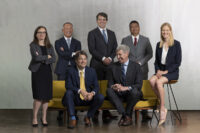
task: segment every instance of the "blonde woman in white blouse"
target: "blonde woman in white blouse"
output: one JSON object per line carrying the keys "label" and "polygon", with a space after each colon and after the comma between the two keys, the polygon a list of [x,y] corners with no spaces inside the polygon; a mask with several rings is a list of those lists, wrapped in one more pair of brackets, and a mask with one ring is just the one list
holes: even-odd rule
{"label": "blonde woman in white blouse", "polygon": [[171,25],[169,23],[165,23],[161,25],[161,38],[160,42],[157,43],[156,49],[155,64],[154,62],[155,68],[155,73],[150,79],[150,83],[152,87],[153,90],[157,96],[160,101],[160,106],[159,111],[160,115],[159,124],[160,125],[164,124],[167,114],[167,110],[165,107],[165,93],[163,85],[171,80],[177,80],[179,76],[179,67],[181,63],[182,58],[181,51],[181,46],[179,41],[175,40],[173,36],[172,29]]}

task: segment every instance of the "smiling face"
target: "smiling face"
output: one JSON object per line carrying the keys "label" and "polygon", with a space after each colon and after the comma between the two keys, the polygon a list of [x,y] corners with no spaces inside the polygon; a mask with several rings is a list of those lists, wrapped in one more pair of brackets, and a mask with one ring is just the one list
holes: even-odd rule
{"label": "smiling face", "polygon": [[120,63],[122,64],[126,62],[128,60],[129,52],[125,52],[122,50],[118,50],[116,53],[117,58]]}
{"label": "smiling face", "polygon": [[170,38],[171,34],[171,30],[169,26],[165,25],[164,25],[161,30],[161,35],[163,39],[164,40],[168,40]]}
{"label": "smiling face", "polygon": [[139,34],[140,30],[140,28],[138,24],[137,23],[134,23],[130,24],[130,31],[133,36],[137,36]]}
{"label": "smiling face", "polygon": [[46,36],[46,32],[45,28],[42,28],[38,29],[36,36],[36,37],[38,40],[39,41],[45,40]]}
{"label": "smiling face", "polygon": [[98,16],[97,21],[98,26],[103,29],[106,27],[107,22],[106,18],[102,16]]}
{"label": "smiling face", "polygon": [[83,69],[86,67],[87,63],[87,57],[84,55],[80,54],[79,56],[75,61],[78,68],[82,70]]}
{"label": "smiling face", "polygon": [[70,38],[72,36],[73,30],[73,26],[70,24],[66,24],[63,26],[63,30],[62,30],[65,36],[65,37]]}

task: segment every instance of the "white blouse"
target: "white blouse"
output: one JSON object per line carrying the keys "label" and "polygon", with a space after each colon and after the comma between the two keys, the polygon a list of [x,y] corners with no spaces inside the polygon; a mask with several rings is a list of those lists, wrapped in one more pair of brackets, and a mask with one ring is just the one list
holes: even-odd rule
{"label": "white blouse", "polygon": [[165,47],[164,49],[165,45],[163,45],[162,51],[161,64],[165,65],[166,63],[166,59],[169,47],[166,51]]}

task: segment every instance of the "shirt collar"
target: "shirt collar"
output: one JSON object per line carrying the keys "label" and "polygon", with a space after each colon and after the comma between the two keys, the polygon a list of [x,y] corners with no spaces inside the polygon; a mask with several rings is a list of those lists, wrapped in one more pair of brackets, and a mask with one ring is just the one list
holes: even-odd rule
{"label": "shirt collar", "polygon": [[106,26],[104,29],[99,27],[98,25],[99,30],[102,32],[103,32],[103,30],[107,31],[106,28]]}
{"label": "shirt collar", "polygon": [[85,72],[85,67],[83,70],[81,70],[77,67],[79,73],[79,75],[81,71],[83,71],[83,75]]}
{"label": "shirt collar", "polygon": [[134,40],[135,36],[136,37],[138,42],[139,39],[139,34],[136,36],[131,35],[133,40]]}
{"label": "shirt collar", "polygon": [[129,59],[124,63],[121,65],[128,66],[129,62]]}
{"label": "shirt collar", "polygon": [[71,39],[70,40],[71,42],[72,36],[69,38],[67,38],[65,35],[64,37],[67,42],[67,39]]}

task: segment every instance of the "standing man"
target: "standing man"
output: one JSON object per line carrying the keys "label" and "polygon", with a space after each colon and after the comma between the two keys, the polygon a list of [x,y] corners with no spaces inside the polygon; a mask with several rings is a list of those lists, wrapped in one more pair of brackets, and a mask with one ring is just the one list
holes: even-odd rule
{"label": "standing man", "polygon": [[[138,22],[134,20],[130,22],[129,26],[131,34],[131,35],[128,36],[122,39],[122,44],[124,44],[130,47],[130,51],[129,58],[130,60],[135,62],[139,64],[141,67],[143,78],[143,80],[147,80],[148,78],[148,73],[149,71],[148,66],[148,62],[152,57],[152,48],[150,42],[148,38],[139,34],[140,30],[140,27]],[[142,111],[142,120],[145,121],[149,119],[151,119],[151,117],[147,115],[147,111]]]}
{"label": "standing man", "polygon": [[[132,124],[132,114],[133,108],[136,104],[142,97],[142,91],[141,91],[143,79],[142,81],[142,74],[141,70],[140,65],[130,60],[129,60],[128,56],[129,56],[130,49],[127,45],[122,45],[118,47],[116,52],[118,61],[112,65],[109,76],[108,83],[107,95],[112,104],[115,106],[118,111],[122,116],[118,124],[120,126],[128,126]],[[127,102],[126,109],[125,109],[122,101]]]}
{"label": "standing man", "polygon": [[84,119],[86,127],[87,126],[91,126],[90,118],[92,118],[97,110],[100,108],[104,100],[104,96],[103,95],[98,93],[99,91],[99,87],[96,73],[94,69],[86,66],[87,64],[87,54],[83,51],[79,51],[75,56],[75,58],[76,66],[74,66],[69,69],[68,76],[66,80],[65,85],[67,89],[67,91],[64,97],[63,98],[62,102],[65,107],[66,105],[69,113],[70,119],[70,121],[68,127],[68,128],[72,128],[76,127],[76,123],[77,123],[75,115],[75,105],[87,106],[89,105],[90,107]]}
{"label": "standing man", "polygon": [[[115,56],[115,52],[117,47],[117,42],[116,37],[114,32],[106,28],[107,20],[108,22],[108,17],[106,13],[102,12],[101,12],[97,14],[96,19],[96,20],[98,27],[94,29],[88,33],[88,45],[89,51],[92,56],[91,63],[90,61],[90,66],[95,69],[97,74],[98,80],[107,80],[108,70],[110,66],[113,62]],[[111,118],[116,118],[111,115],[109,111],[104,111],[102,116],[103,120],[108,120]],[[97,113],[95,119],[98,120]]]}
{"label": "standing man", "polygon": [[[73,58],[76,53],[81,50],[81,45],[80,41],[79,41],[72,37],[73,29],[73,24],[71,22],[67,22],[63,24],[63,27],[62,32],[64,33],[64,37],[63,37],[58,40],[56,40],[55,44],[55,48],[58,55],[58,59],[57,64],[55,70],[55,72],[57,75],[58,80],[65,80],[67,75],[67,72],[70,67],[75,65],[74,58]],[[62,120],[62,116],[63,112],[61,111],[59,111],[59,114],[57,118],[58,120]]]}

